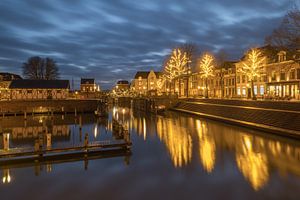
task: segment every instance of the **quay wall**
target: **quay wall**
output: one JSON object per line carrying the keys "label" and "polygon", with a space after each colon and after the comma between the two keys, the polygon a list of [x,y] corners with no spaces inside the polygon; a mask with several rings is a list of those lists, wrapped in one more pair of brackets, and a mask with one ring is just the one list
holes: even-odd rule
{"label": "quay wall", "polygon": [[281,135],[300,139],[300,103],[296,102],[259,101],[226,100],[212,99],[188,99],[181,101],[171,108],[173,110],[192,114],[216,120],[222,121],[226,123],[234,124],[244,126],[269,132]]}
{"label": "quay wall", "polygon": [[25,112],[29,114],[32,113],[76,113],[74,112],[81,113],[87,113],[94,112],[101,103],[101,101],[97,100],[75,100],[71,99],[73,100],[42,100],[20,101],[0,101],[0,114],[3,115],[17,115],[24,114]]}
{"label": "quay wall", "polygon": [[133,98],[132,102],[132,106],[134,110],[137,110],[145,112],[157,113],[158,110],[162,108],[168,109],[172,107],[178,103],[178,99],[174,98],[162,97],[153,97],[149,98]]}

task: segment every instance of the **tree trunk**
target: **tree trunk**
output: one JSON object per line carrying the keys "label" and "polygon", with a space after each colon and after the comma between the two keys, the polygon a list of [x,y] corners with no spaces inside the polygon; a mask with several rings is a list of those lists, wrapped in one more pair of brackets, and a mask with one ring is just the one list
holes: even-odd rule
{"label": "tree trunk", "polygon": [[208,98],[208,78],[206,78],[205,81],[205,88],[206,86],[205,94],[205,98]]}
{"label": "tree trunk", "polygon": [[254,90],[254,82],[255,81],[251,80],[251,90],[252,96],[252,100],[257,100]]}

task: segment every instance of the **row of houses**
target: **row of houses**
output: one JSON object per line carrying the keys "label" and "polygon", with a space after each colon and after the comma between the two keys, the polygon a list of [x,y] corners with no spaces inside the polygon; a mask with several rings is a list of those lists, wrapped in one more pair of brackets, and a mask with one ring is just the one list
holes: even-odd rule
{"label": "row of houses", "polygon": [[[258,98],[293,99],[300,99],[300,51],[290,52],[281,50],[277,50],[269,46],[266,46],[259,49],[264,52],[266,57],[264,65],[264,73],[259,77],[254,80],[254,92]],[[159,84],[162,74],[152,70],[147,72],[137,72],[131,84],[131,89],[140,95],[148,95],[160,93],[163,94],[174,93],[181,97],[199,97],[204,96],[206,89],[205,81],[202,77],[201,71],[188,74],[176,79],[171,83],[166,82],[162,88]],[[228,61],[215,68],[214,75],[207,80],[208,84],[208,96],[214,98],[249,98],[251,95],[251,83],[246,75],[241,73],[240,71],[246,58],[244,57],[239,61]]]}
{"label": "row of houses", "polygon": [[95,79],[90,79],[82,78],[80,84],[80,91],[73,92],[75,93],[70,92],[70,84],[69,80],[36,80],[22,79],[19,75],[8,73],[0,73],[0,100],[30,100],[61,99],[65,99],[79,95],[83,97],[90,97],[88,98],[94,97],[97,92],[100,92],[100,87],[95,83]]}

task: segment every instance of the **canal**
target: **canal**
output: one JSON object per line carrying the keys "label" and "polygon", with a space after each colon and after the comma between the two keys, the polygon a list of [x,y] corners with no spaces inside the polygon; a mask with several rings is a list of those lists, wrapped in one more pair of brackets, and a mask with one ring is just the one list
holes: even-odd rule
{"label": "canal", "polygon": [[[114,107],[107,118],[97,118],[91,115],[74,116],[70,115],[50,117],[46,116],[30,116],[25,123],[22,117],[6,117],[0,121],[2,131],[10,132],[10,148],[19,148],[32,146],[39,132],[45,127],[49,127],[53,136],[52,140],[53,146],[78,144],[82,142],[83,134],[88,133],[89,141],[117,140],[119,136],[113,133],[112,122],[113,118],[126,125],[130,130],[132,145],[132,155],[109,156],[103,159],[79,160],[63,160],[44,163],[32,163],[1,166],[2,180],[0,186],[1,199],[102,199],[246,199],[300,199],[300,142],[244,128],[237,127],[184,114],[172,112],[168,112],[163,116],[157,116],[134,112],[127,108],[120,108]],[[3,148],[3,139],[2,137],[0,147]]]}

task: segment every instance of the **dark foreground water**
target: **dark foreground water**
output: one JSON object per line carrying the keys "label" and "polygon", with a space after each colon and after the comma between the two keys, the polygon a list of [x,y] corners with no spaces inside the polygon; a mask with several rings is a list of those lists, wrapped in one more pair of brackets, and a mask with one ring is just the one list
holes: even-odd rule
{"label": "dark foreground water", "polygon": [[[133,143],[131,156],[119,157],[85,161],[49,163],[42,165],[36,163],[12,166],[1,166],[2,180],[0,186],[0,199],[50,199],[165,199],[300,199],[300,142],[275,136],[187,115],[171,112],[163,116],[155,116],[133,113],[128,109],[117,108],[113,110],[108,119],[96,119],[91,115],[83,115],[81,120],[83,125],[82,132],[79,131],[79,119],[72,116],[56,116],[53,120],[45,116],[35,116],[27,120],[26,125],[21,117],[13,117],[1,119],[0,123],[3,130],[10,133],[10,148],[32,146],[34,139],[42,128],[46,126],[53,132],[53,145],[72,145],[82,142],[83,134],[88,132],[90,140],[101,140],[118,139],[112,132],[112,115],[129,126]],[[1,148],[3,148],[3,139],[1,139]]]}

